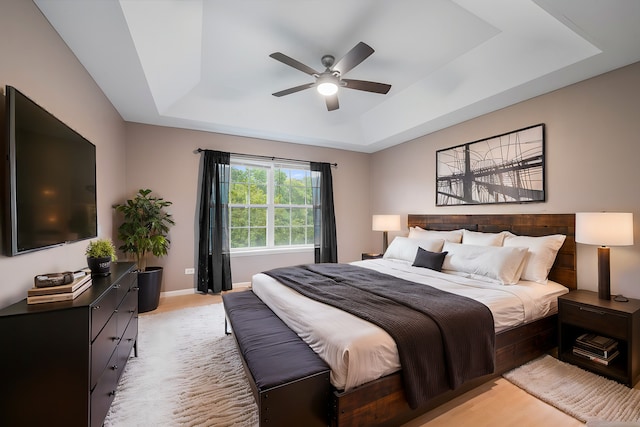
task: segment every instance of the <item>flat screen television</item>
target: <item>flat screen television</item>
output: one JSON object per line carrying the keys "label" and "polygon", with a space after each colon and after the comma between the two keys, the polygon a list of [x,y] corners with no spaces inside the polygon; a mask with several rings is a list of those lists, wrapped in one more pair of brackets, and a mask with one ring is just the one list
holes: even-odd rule
{"label": "flat screen television", "polygon": [[6,191],[7,208],[5,212],[5,253],[12,256],[97,236],[96,185],[96,150],[94,145],[13,87],[6,86],[5,114],[7,164]]}

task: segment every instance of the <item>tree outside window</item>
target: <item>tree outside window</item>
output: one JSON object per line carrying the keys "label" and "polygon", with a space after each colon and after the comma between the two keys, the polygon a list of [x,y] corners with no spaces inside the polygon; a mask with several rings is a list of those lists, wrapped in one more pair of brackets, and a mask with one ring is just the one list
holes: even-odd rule
{"label": "tree outside window", "polygon": [[231,158],[230,207],[231,249],[241,250],[313,246],[313,211],[310,169],[294,165],[285,165],[271,162],[251,162],[235,160]]}

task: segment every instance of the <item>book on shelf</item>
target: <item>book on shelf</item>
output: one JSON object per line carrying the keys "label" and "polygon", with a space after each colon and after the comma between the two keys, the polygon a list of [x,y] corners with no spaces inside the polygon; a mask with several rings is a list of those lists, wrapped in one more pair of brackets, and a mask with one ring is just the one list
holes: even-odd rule
{"label": "book on shelf", "polygon": [[605,349],[598,348],[578,341],[574,342],[574,348],[579,348],[585,351],[589,352],[598,356],[606,358],[617,350],[618,346],[618,341],[615,342]]}
{"label": "book on shelf", "polygon": [[597,354],[595,354],[577,347],[573,347],[573,354],[575,355],[603,365],[608,365],[615,357],[619,355],[619,351],[617,350],[613,351],[608,357],[603,357]]}
{"label": "book on shelf", "polygon": [[35,304],[55,302],[70,301],[74,299],[81,294],[92,285],[92,281],[90,279],[91,276],[89,276],[89,280],[85,280],[78,288],[73,291],[64,293],[58,293],[42,295],[28,296],[27,299],[27,304]]}
{"label": "book on shelf", "polygon": [[613,344],[617,344],[617,341],[611,338],[598,335],[594,333],[585,333],[577,337],[576,342],[577,342],[597,348],[605,350],[610,348]]}
{"label": "book on shelf", "polygon": [[84,274],[78,277],[72,282],[68,284],[48,287],[34,287],[28,290],[27,296],[29,297],[47,295],[60,294],[71,293],[75,291],[87,282],[91,282],[91,275]]}

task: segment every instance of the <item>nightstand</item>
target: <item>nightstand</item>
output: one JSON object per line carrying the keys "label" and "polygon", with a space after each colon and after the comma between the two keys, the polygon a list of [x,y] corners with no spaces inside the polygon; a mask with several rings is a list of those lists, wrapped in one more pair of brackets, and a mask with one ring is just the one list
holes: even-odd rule
{"label": "nightstand", "polygon": [[362,260],[373,259],[378,259],[383,257],[383,254],[377,253],[362,253]]}
{"label": "nightstand", "polygon": [[[640,300],[630,298],[628,302],[619,302],[599,299],[596,292],[577,290],[564,295],[558,298],[558,318],[559,322],[558,333],[558,354],[560,359],[596,373],[618,381],[630,387],[634,386],[640,378]],[[607,365],[592,361],[586,358],[574,355],[572,351],[576,338],[584,333],[593,333],[618,340],[619,354]]]}

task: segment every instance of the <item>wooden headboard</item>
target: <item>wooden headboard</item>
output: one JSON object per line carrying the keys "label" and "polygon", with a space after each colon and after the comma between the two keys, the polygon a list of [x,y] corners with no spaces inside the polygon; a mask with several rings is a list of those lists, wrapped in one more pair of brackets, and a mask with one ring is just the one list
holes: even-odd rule
{"label": "wooden headboard", "polygon": [[557,256],[549,275],[550,279],[562,284],[570,289],[577,289],[576,247],[575,240],[575,214],[491,214],[469,215],[458,214],[448,215],[428,214],[424,215],[418,214],[408,214],[408,226],[434,230],[452,230],[465,228],[472,231],[491,232],[509,231],[517,235],[540,236],[555,234],[566,234],[566,239]]}

